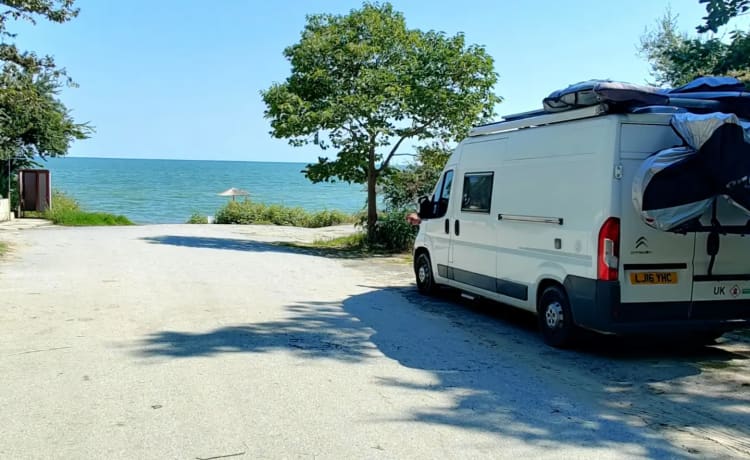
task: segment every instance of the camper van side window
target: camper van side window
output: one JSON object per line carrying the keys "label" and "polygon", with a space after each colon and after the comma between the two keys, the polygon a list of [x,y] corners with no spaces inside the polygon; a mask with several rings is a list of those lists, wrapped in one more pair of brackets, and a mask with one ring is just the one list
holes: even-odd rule
{"label": "camper van side window", "polygon": [[453,170],[449,170],[444,174],[438,196],[437,195],[434,204],[434,217],[438,218],[442,217],[446,214],[448,207],[452,185],[453,177]]}
{"label": "camper van side window", "polygon": [[490,172],[482,172],[478,173],[465,173],[462,195],[462,203],[461,210],[465,212],[474,212],[489,213],[490,211],[494,173]]}

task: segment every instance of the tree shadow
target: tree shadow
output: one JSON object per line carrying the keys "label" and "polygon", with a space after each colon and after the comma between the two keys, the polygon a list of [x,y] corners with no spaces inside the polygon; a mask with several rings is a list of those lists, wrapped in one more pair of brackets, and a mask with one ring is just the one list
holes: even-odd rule
{"label": "tree shadow", "polygon": [[[404,417],[379,422],[400,421],[446,426],[518,439],[531,444],[552,449],[567,446],[584,446],[615,449],[624,456],[658,458],[684,456],[686,451],[665,441],[659,429],[668,426],[683,431],[709,432],[715,430],[749,435],[750,415],[734,408],[747,405],[747,394],[694,394],[683,392],[674,397],[663,386],[677,386],[702,373],[705,363],[721,366],[737,360],[747,360],[747,356],[709,346],[696,350],[633,348],[623,352],[621,343],[608,339],[593,348],[563,351],[549,348],[537,336],[534,317],[496,304],[458,300],[453,292],[437,298],[424,298],[410,288],[377,289],[345,299],[342,303],[306,302],[287,306],[287,319],[220,328],[202,333],[164,331],[146,338],[139,353],[143,356],[181,358],[236,353],[263,353],[281,350],[309,359],[330,359],[354,364],[389,357],[403,366],[429,373],[429,384],[405,371],[392,376],[385,372],[376,381],[383,391],[412,392],[419,403]],[[453,401],[451,405],[425,403],[425,394]],[[727,430],[709,413],[722,415]]]}
{"label": "tree shadow", "polygon": [[[530,431],[515,434],[528,442],[553,443],[557,434],[580,440],[585,444],[596,445],[617,444],[630,439],[623,429],[635,421],[652,429],[636,434],[648,443],[665,427],[717,441],[738,455],[749,456],[750,412],[743,410],[750,402],[749,383],[726,384],[722,373],[709,378],[703,373],[716,369],[724,370],[736,366],[739,373],[748,367],[750,348],[746,347],[739,353],[713,346],[687,347],[668,337],[617,337],[590,334],[575,350],[558,350],[547,347],[538,335],[535,315],[489,301],[468,301],[455,292],[445,291],[437,298],[423,298],[413,289],[401,289],[401,294],[420,310],[441,315],[454,327],[471,334],[472,342],[482,345],[463,356],[442,352],[462,345],[443,342],[435,353],[409,353],[396,356],[403,365],[423,369],[441,369],[428,356],[442,356],[442,368],[454,371],[441,373],[440,389],[458,388],[468,380],[463,374],[472,375],[470,389],[473,394],[461,398],[450,411],[423,411],[414,414],[414,420],[472,427],[489,431],[498,426],[497,408],[505,407],[523,411],[520,426]],[[373,324],[383,320],[356,305],[347,309],[378,331],[371,339],[381,351],[399,338],[391,333],[394,329]],[[576,414],[576,402],[588,398],[592,403],[605,408],[595,420]],[[727,386],[712,392],[695,391],[691,386],[697,377],[709,379],[706,385]],[[382,381],[387,385],[422,391],[429,388],[391,379]],[[649,450],[649,457],[659,457],[666,453],[653,445]],[[419,329],[411,338],[423,343],[430,343]],[[488,361],[477,359],[488,348],[494,358]],[[531,406],[519,407],[518,401],[529,401]],[[532,355],[543,359],[529,359]],[[556,426],[562,419],[564,426]]]}
{"label": "tree shadow", "polygon": [[362,328],[357,319],[344,313],[338,305],[322,302],[308,302],[287,307],[288,311],[293,313],[292,319],[225,327],[202,333],[164,331],[150,335],[145,340],[140,354],[147,357],[164,356],[178,358],[212,356],[225,353],[262,353],[283,349],[299,354],[307,358],[327,358],[350,362],[356,362],[365,359],[375,351],[375,347],[367,339],[370,333]]}
{"label": "tree shadow", "polygon": [[204,249],[256,252],[268,252],[293,253],[340,259],[388,258],[394,256],[394,253],[386,251],[371,251],[359,248],[315,247],[308,244],[284,241],[264,242],[234,238],[202,237],[196,236],[162,235],[163,236],[144,237],[140,239],[153,244],[157,244]]}
{"label": "tree shadow", "polygon": [[259,241],[233,238],[201,237],[193,236],[163,235],[164,236],[143,237],[141,239],[152,244],[158,244],[202,249],[225,250],[255,252],[297,252],[290,248],[279,244],[258,242]]}

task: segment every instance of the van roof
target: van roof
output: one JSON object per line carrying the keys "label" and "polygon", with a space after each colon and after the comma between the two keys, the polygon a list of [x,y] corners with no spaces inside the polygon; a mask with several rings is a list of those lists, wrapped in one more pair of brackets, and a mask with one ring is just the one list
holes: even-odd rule
{"label": "van roof", "polygon": [[569,109],[562,109],[558,111],[540,110],[525,112],[504,116],[501,121],[475,127],[469,132],[469,137],[480,136],[518,129],[533,127],[612,114],[642,114],[647,113],[670,114],[685,112],[702,113],[720,112],[733,113],[742,118],[750,118],[750,93],[731,91],[705,91],[681,94],[659,95],[661,105],[649,105],[643,101],[610,99],[606,102],[600,102],[580,108],[580,105]]}

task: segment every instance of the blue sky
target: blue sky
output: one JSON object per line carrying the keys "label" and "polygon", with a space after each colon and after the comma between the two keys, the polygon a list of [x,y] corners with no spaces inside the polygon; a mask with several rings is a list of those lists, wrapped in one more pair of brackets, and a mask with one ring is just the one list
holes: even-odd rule
{"label": "blue sky", "polygon": [[[191,0],[78,0],[80,16],[67,24],[13,25],[19,47],[54,56],[81,87],[64,90],[61,96],[78,121],[90,121],[97,130],[91,139],[75,143],[70,155],[96,157],[202,159],[262,161],[314,161],[320,152],[313,147],[294,148],[270,136],[259,91],[288,76],[289,66],[281,51],[298,40],[307,13],[344,13],[361,5],[358,1],[321,0],[256,2],[248,0],[218,0],[214,2]],[[449,34],[464,32],[468,42],[485,45],[500,76],[495,92],[505,99],[496,109],[499,115],[540,108],[542,98],[555,89],[590,78],[606,78],[641,83],[648,79],[648,64],[637,55],[636,46],[646,27],[652,27],[669,5],[667,0],[485,1],[458,2],[454,0],[393,0],[394,7],[404,13],[409,27],[444,31]],[[674,0],[671,5],[682,29],[691,32],[706,12],[697,0]]]}

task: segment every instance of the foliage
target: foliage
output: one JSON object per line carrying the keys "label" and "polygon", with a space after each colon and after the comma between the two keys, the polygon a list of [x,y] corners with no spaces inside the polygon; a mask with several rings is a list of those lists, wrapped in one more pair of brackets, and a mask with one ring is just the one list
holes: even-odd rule
{"label": "foliage", "polygon": [[31,74],[45,74],[56,79],[65,76],[65,70],[57,68],[53,58],[49,56],[40,57],[32,52],[21,51],[15,45],[6,41],[17,36],[8,30],[8,24],[12,21],[25,21],[35,24],[39,18],[59,23],[67,22],[78,15],[79,10],[73,7],[74,0],[0,0],[0,38],[2,42],[0,46],[0,60],[7,66],[11,64],[19,67]]}
{"label": "foliage", "polygon": [[408,250],[412,248],[418,229],[418,227],[410,224],[406,221],[406,214],[412,211],[392,211],[380,215],[376,226],[375,237],[371,242],[371,246],[389,251],[399,252]]}
{"label": "foliage", "polygon": [[89,125],[75,123],[67,109],[57,96],[61,87],[73,84],[62,68],[58,68],[50,56],[38,56],[32,52],[19,50],[15,44],[8,42],[17,36],[7,29],[12,21],[27,21],[33,24],[40,18],[54,22],[63,23],[75,17],[79,10],[73,7],[74,0],[0,0],[1,7],[0,16],[0,58],[0,193],[7,194],[10,181],[13,206],[17,205],[17,196],[15,176],[19,169],[39,166],[34,159],[65,155],[74,140],[87,138],[93,130]]}
{"label": "foliage", "polygon": [[366,235],[361,232],[357,232],[350,235],[327,239],[315,240],[310,247],[321,249],[361,250],[366,250],[367,246]]}
{"label": "foliage", "polygon": [[190,217],[186,223],[189,224],[209,224],[208,217],[198,212],[194,212]]}
{"label": "foliage", "polygon": [[727,24],[734,17],[747,13],[750,8],[750,0],[699,0],[699,3],[706,4],[707,15],[703,18],[705,23],[696,27],[697,31],[701,33],[710,32],[717,32],[719,28]]}
{"label": "foliage", "polygon": [[494,106],[500,99],[491,92],[497,77],[493,69],[493,60],[480,45],[466,45],[464,35],[449,36],[440,32],[408,29],[403,16],[389,4],[365,3],[362,8],[345,15],[322,14],[309,16],[299,42],[284,49],[284,55],[291,63],[291,75],[282,83],[276,83],[261,94],[266,105],[265,116],[271,120],[272,136],[288,139],[292,146],[313,144],[324,150],[335,149],[335,158],[323,155],[317,163],[307,165],[304,174],[314,182],[339,180],[367,184],[368,237],[373,238],[377,216],[376,184],[405,140],[423,141],[427,139],[452,140],[465,134],[471,125],[492,115]]}
{"label": "foliage", "polygon": [[385,201],[388,210],[405,209],[409,207],[414,208],[419,197],[431,195],[434,188],[447,161],[452,152],[445,145],[437,144],[418,148],[417,159],[405,167],[399,169],[393,168],[384,176],[381,188]]}
{"label": "foliage", "polygon": [[750,36],[747,32],[735,31],[730,41],[722,41],[719,37],[703,35],[694,38],[677,30],[676,18],[669,10],[657,23],[656,28],[641,36],[640,51],[652,65],[651,73],[658,85],[680,86],[698,77],[708,75],[727,75],[736,77],[746,84],[750,83]]}
{"label": "foliage", "polygon": [[220,224],[266,224],[315,228],[354,222],[352,217],[339,211],[322,211],[314,213],[310,213],[301,208],[292,208],[279,205],[267,205],[250,201],[241,202],[231,201],[216,212],[215,223]]}
{"label": "foliage", "polygon": [[125,225],[134,225],[126,216],[97,212],[87,212],[81,209],[77,201],[62,192],[54,190],[52,197],[52,207],[44,212],[42,216],[57,225],[70,226],[102,226]]}
{"label": "foliage", "polygon": [[[353,253],[364,256],[368,254],[385,254],[402,253],[412,248],[418,228],[407,223],[405,219],[406,211],[392,211],[385,213],[381,213],[378,219],[374,238],[370,239],[364,232],[360,231],[346,236],[316,240],[312,243],[286,243],[286,245],[300,248],[343,251],[349,256]],[[366,216],[362,215],[358,226],[362,226],[366,221]]]}

